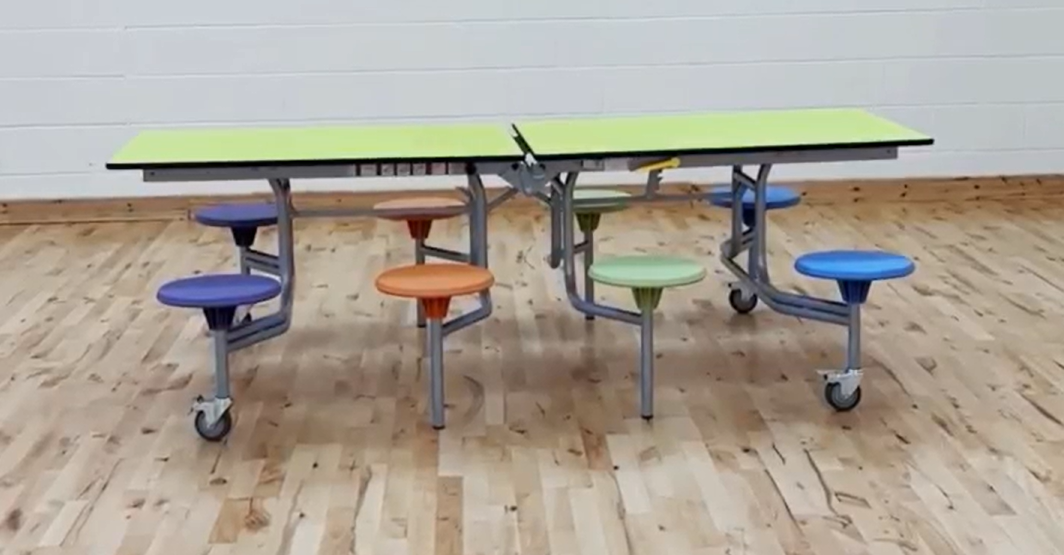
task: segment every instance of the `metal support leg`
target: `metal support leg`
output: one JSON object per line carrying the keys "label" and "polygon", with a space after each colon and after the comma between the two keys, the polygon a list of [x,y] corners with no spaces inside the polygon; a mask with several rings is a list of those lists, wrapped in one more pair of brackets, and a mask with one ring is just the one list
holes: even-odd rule
{"label": "metal support leg", "polygon": [[553,183],[552,198],[557,197],[562,209],[561,219],[562,241],[561,250],[563,271],[567,296],[572,306],[585,315],[600,316],[608,319],[625,322],[632,324],[639,324],[640,320],[638,313],[633,312],[589,302],[580,296],[577,290],[575,266],[575,253],[573,193],[578,175],[576,171],[567,175],[564,184],[556,179]]}
{"label": "metal support leg", "polygon": [[[249,275],[252,271],[247,259],[248,251],[248,247],[237,246],[237,255],[240,273],[243,275]],[[247,319],[250,319],[251,306],[238,306],[234,314],[234,325]]]}
{"label": "metal support leg", "polygon": [[295,279],[293,221],[295,211],[291,204],[290,184],[288,179],[269,179],[273,192],[278,215],[277,227],[278,235],[277,276],[281,282],[280,309],[275,313],[258,318],[248,324],[240,324],[228,332],[228,349],[230,353],[267,340],[285,333],[290,326],[294,300]]}
{"label": "metal support leg", "polygon": [[653,417],[654,407],[653,393],[654,389],[654,356],[653,333],[654,314],[652,310],[644,309],[641,314],[641,353],[640,376],[640,409],[642,418],[649,420]]}
{"label": "metal support leg", "polygon": [[861,367],[861,319],[860,315],[861,307],[860,303],[850,303],[849,308],[849,316],[847,324],[848,339],[847,343],[846,366],[842,371],[826,371],[821,373],[826,383],[824,393],[826,401],[835,409],[841,411],[847,411],[856,407],[861,399],[860,383],[863,373]]}
{"label": "metal support leg", "polygon": [[[595,300],[594,282],[590,276],[590,272],[591,268],[594,263],[594,231],[589,230],[584,233],[584,243],[586,246],[582,252],[584,272],[584,297],[587,303],[593,304]],[[586,314],[585,319],[589,321],[594,320],[594,315],[590,314]]]}
{"label": "metal support leg", "polygon": [[[415,241],[415,264],[422,265],[426,263],[425,248],[425,241],[421,238],[417,238]],[[426,326],[426,322],[423,307],[421,303],[417,303],[416,310],[416,319],[418,328],[423,328]]]}
{"label": "metal support leg", "polygon": [[431,319],[427,322],[428,332],[428,352],[427,360],[429,368],[430,390],[430,400],[431,423],[434,429],[440,430],[445,427],[444,406],[444,389],[442,335],[441,321],[437,319]]}
{"label": "metal support leg", "polygon": [[232,428],[232,420],[228,412],[232,404],[230,392],[230,381],[228,367],[228,331],[224,329],[211,330],[214,359],[214,382],[215,390],[213,398],[207,400],[201,396],[197,397],[193,405],[192,409],[195,414],[195,427],[198,433],[205,439],[212,441],[218,441],[224,438]]}
{"label": "metal support leg", "polygon": [[769,174],[771,169],[771,165],[762,165],[759,169],[755,185],[755,222],[753,250],[754,254],[751,259],[756,263],[757,272],[757,281],[767,283],[767,212],[767,186]]}
{"label": "metal support leg", "polygon": [[556,269],[561,265],[562,259],[562,238],[564,221],[562,211],[562,200],[557,193],[558,187],[563,184],[560,180],[554,179],[554,191],[549,197],[550,219],[551,230],[550,232],[551,244],[549,258],[549,265],[552,269]]}
{"label": "metal support leg", "polygon": [[861,368],[861,304],[854,303],[850,305],[850,320],[848,326],[848,342],[847,349],[846,368],[851,370]]}
{"label": "metal support leg", "polygon": [[278,217],[278,256],[280,279],[282,285],[281,302],[283,313],[289,320],[294,302],[295,273],[294,260],[294,237],[293,224],[294,210],[291,203],[291,191],[289,179],[271,179],[270,183],[274,193]]}
{"label": "metal support leg", "polygon": [[[487,215],[488,211],[485,191],[480,176],[476,173],[475,168],[470,167],[467,174],[470,209],[469,215],[470,221],[470,246],[469,263],[484,268],[488,267]],[[493,310],[490,289],[479,293],[479,307],[474,311],[464,314],[442,324],[442,333],[444,337],[474,324],[489,317]]]}
{"label": "metal support leg", "polygon": [[214,395],[216,399],[230,399],[230,383],[228,363],[227,330],[216,330],[212,332],[215,376],[215,393]]}
{"label": "metal support leg", "polygon": [[471,264],[487,268],[488,245],[487,240],[487,204],[486,195],[481,178],[477,173],[471,170],[467,177],[470,200],[469,214],[470,224],[470,254]]}

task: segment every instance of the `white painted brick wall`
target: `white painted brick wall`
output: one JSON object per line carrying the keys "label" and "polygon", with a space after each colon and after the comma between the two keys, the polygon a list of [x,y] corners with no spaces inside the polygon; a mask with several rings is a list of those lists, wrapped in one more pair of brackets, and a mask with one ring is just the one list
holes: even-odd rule
{"label": "white painted brick wall", "polygon": [[[504,121],[517,117],[859,105],[935,135],[935,147],[906,152],[900,161],[779,168],[779,177],[822,177],[970,175],[1064,171],[1064,2],[1060,0],[391,0],[183,0],[177,3],[136,0],[0,0],[0,198],[88,197],[263,190],[264,184],[144,185],[136,175],[104,171],[103,164],[137,129],[173,126],[297,124],[378,121]],[[302,189],[344,189],[354,182],[324,181],[295,184]],[[451,186],[451,182],[407,180],[404,187]],[[611,174],[595,181],[629,181],[642,176]],[[694,172],[676,178],[715,179],[715,172]],[[360,181],[359,186],[399,185]]]}

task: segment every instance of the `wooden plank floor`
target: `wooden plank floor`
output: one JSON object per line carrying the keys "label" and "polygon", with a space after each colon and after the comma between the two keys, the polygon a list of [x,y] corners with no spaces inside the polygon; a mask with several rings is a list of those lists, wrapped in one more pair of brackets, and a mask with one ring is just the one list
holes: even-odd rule
{"label": "wooden plank floor", "polygon": [[[162,308],[153,298],[158,283],[190,272],[232,268],[229,234],[183,222],[0,228],[0,553],[8,554],[425,554],[429,553],[734,554],[1036,554],[1064,552],[1064,246],[1064,209],[1049,204],[807,206],[771,215],[771,270],[780,286],[835,297],[835,285],[801,278],[790,269],[794,255],[822,247],[876,246],[909,253],[920,265],[912,278],[875,286],[864,316],[864,402],[853,414],[834,414],[822,401],[816,370],[841,365],[846,337],[841,328],[779,315],[760,306],[751,316],[735,316],[726,303],[727,277],[716,258],[726,227],[720,211],[681,207],[632,210],[604,218],[600,252],[661,251],[701,257],[712,272],[704,284],[666,292],[657,321],[657,418],[649,425],[636,416],[637,329],[607,320],[588,323],[565,303],[559,274],[543,262],[547,238],[543,213],[503,209],[492,217],[491,264],[498,277],[491,320],[449,337],[445,346],[449,427],[439,434],[426,425],[426,386],[412,304],[381,296],[371,287],[377,271],[411,259],[411,245],[402,223],[363,221],[302,223],[298,228],[298,290],[294,324],[288,335],[233,356],[236,429],[225,444],[206,444],[194,434],[188,412],[193,396],[211,391],[210,351],[200,313]],[[465,226],[454,220],[433,230],[441,246],[461,247]],[[600,297],[630,308],[629,293],[600,287]]]}

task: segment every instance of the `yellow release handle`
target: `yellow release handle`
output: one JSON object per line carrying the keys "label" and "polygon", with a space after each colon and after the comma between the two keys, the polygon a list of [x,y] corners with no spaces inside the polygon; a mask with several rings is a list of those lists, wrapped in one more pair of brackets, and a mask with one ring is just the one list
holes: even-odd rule
{"label": "yellow release handle", "polygon": [[642,166],[638,169],[641,171],[651,172],[653,171],[678,168],[680,165],[680,159],[677,157],[673,157],[662,161],[655,162]]}

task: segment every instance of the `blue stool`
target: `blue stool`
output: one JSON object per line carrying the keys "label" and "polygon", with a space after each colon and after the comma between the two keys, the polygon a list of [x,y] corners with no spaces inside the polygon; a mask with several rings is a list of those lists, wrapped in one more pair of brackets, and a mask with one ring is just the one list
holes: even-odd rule
{"label": "blue stool", "polygon": [[[800,204],[801,200],[800,194],[790,188],[784,186],[766,185],[766,209],[771,210],[788,208]],[[708,200],[711,205],[724,208],[732,208],[732,196],[731,187],[716,187],[709,193]],[[754,225],[754,218],[755,200],[753,191],[746,188],[741,199],[743,223],[750,228]]]}
{"label": "blue stool", "polygon": [[912,274],[915,269],[913,261],[903,255],[880,251],[844,250],[834,250],[807,254],[798,258],[795,263],[796,272],[814,278],[836,280],[842,299],[849,308],[847,362],[844,371],[824,373],[826,384],[824,393],[826,401],[838,411],[850,411],[859,404],[861,397],[860,383],[861,373],[860,348],[860,307],[867,299],[873,281],[901,278]]}
{"label": "blue stool", "polygon": [[[253,269],[276,277],[280,276],[279,261],[275,255],[257,251],[252,248],[259,228],[273,226],[278,222],[276,206],[273,202],[256,202],[212,205],[194,211],[193,218],[200,224],[211,227],[229,228],[238,251],[238,261],[241,274],[250,274]],[[234,316],[238,321],[251,322],[250,306],[239,307]]]}
{"label": "blue stool", "polygon": [[215,396],[210,401],[198,396],[193,407],[195,414],[195,427],[200,436],[209,441],[219,441],[228,435],[232,427],[232,421],[229,411],[231,404],[228,364],[229,344],[229,333],[233,328],[234,316],[238,307],[260,303],[275,298],[281,293],[282,287],[278,280],[266,276],[239,274],[216,274],[191,277],[168,282],[158,290],[157,299],[164,305],[183,308],[198,308],[203,310],[213,340],[215,375]]}
{"label": "blue stool", "polygon": [[[766,210],[773,210],[789,208],[800,204],[801,198],[799,193],[788,187],[782,186],[766,185]],[[758,297],[738,283],[732,283],[729,295],[729,303],[737,313],[746,314],[755,309],[758,303]],[[753,229],[755,225],[755,201],[754,192],[748,188],[743,193],[741,200],[741,216],[743,224],[749,229]],[[728,209],[732,209],[732,191],[730,186],[713,188],[706,199],[711,205]],[[753,249],[749,255],[754,256]],[[762,277],[767,280],[767,275]],[[751,273],[753,267],[751,261]]]}

